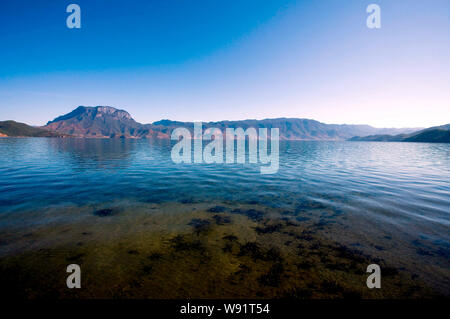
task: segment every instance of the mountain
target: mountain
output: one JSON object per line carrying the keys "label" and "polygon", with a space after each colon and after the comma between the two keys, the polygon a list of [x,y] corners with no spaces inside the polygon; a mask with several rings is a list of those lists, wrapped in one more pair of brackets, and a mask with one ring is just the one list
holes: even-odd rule
{"label": "mountain", "polygon": [[351,141],[379,141],[402,142],[418,142],[441,143],[450,143],[450,124],[440,126],[432,127],[407,134],[389,135],[382,135],[356,136],[349,139]]}
{"label": "mountain", "polygon": [[[242,127],[244,130],[250,127],[259,128],[279,128],[280,140],[344,140],[354,136],[375,133],[393,133],[408,132],[413,129],[380,129],[365,125],[348,125],[326,124],[310,119],[286,118],[276,118],[276,119],[229,121],[210,122],[202,123],[204,128],[214,127],[218,128],[224,132],[226,128],[235,128]],[[168,128],[171,132],[174,128],[181,127],[185,127],[193,131],[193,122],[182,122],[166,120],[161,121],[155,122],[152,125]]]}
{"label": "mountain", "polygon": [[404,139],[405,142],[421,142],[444,143],[450,143],[450,124],[434,127],[424,130],[417,132],[414,134],[409,136]]}
{"label": "mountain", "polygon": [[144,125],[137,122],[132,118],[128,112],[108,106],[102,106],[90,107],[80,106],[68,114],[56,118],[52,121],[49,121],[44,128],[48,130],[55,131],[72,135],[76,137],[107,138],[132,138],[169,137],[161,132],[153,130],[152,125]]}
{"label": "mountain", "polygon": [[64,137],[67,135],[59,133],[30,126],[26,124],[17,122],[10,120],[6,121],[0,121],[0,137]]}
{"label": "mountain", "polygon": [[[48,122],[44,129],[78,137],[101,138],[170,138],[172,130],[178,127],[185,127],[192,131],[194,123],[165,120],[158,121],[151,124],[142,124],[135,121],[128,112],[108,106],[98,106],[92,107],[80,106],[68,114],[56,118],[52,121]],[[285,140],[345,140],[355,136],[363,136],[377,134],[403,134],[412,132],[417,129],[407,129],[375,128],[368,125],[326,124],[310,119],[286,118],[276,118],[276,119],[229,121],[209,122],[203,123],[203,128],[216,127],[223,131],[227,128],[241,128],[246,129],[250,127],[259,128],[279,128],[280,139]]]}

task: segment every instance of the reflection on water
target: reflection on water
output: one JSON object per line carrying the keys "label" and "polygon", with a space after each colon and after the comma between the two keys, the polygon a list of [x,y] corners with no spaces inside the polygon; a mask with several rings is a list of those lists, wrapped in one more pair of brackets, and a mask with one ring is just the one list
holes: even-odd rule
{"label": "reflection on water", "polygon": [[[202,270],[204,265],[225,282],[243,282],[250,296],[263,297],[283,296],[312,297],[355,295],[374,298],[364,292],[355,278],[364,277],[365,263],[376,261],[384,265],[393,280],[386,283],[403,289],[380,297],[413,296],[413,285],[420,286],[416,293],[427,295],[424,285],[428,285],[440,293],[448,294],[450,279],[450,220],[450,146],[443,144],[408,143],[324,142],[280,142],[280,169],[276,175],[260,175],[259,165],[241,164],[173,164],[170,157],[171,140],[87,139],[11,139],[0,139],[0,259],[12,279],[18,266],[14,259],[39,261],[47,272],[77,256],[93,274],[99,275],[102,265],[110,261],[130,263],[128,273],[136,275],[145,266],[149,275],[130,288],[131,276],[120,285],[135,292],[135,296],[153,296],[153,292],[142,288],[146,280],[167,293],[171,289],[180,289],[172,296],[183,296],[182,289],[198,275],[206,276]],[[190,279],[179,278],[171,283],[163,271],[176,261]],[[218,292],[205,286],[198,289],[196,296],[217,296]],[[306,283],[295,276],[306,271],[312,280]],[[64,249],[63,257],[46,258],[59,249]],[[337,271],[343,276],[337,284],[330,276]],[[232,287],[216,281],[216,286],[232,292]],[[159,254],[160,258],[147,265],[151,253]],[[96,290],[90,293],[113,297],[104,291]],[[122,292],[118,296],[133,296],[131,292]]]}
{"label": "reflection on water", "polygon": [[133,141],[126,139],[115,140],[113,144],[108,139],[96,139],[90,140],[87,144],[84,139],[50,139],[49,144],[54,150],[56,152],[66,154],[71,157],[69,159],[75,162],[69,165],[80,170],[84,169],[95,168],[99,169],[118,168],[129,166],[129,158],[134,151],[136,145]]}

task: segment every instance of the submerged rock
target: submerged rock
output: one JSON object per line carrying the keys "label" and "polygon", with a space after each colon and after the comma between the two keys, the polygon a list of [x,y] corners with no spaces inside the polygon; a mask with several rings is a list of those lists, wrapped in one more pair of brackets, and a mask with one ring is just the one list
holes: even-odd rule
{"label": "submerged rock", "polygon": [[99,209],[101,210],[97,210],[92,213],[96,216],[100,217],[104,217],[113,216],[115,213],[113,209]]}
{"label": "submerged rock", "polygon": [[244,215],[253,220],[254,221],[262,221],[264,214],[262,211],[260,211],[253,209],[244,210],[237,208],[239,209],[233,209],[231,212],[235,214],[239,214]]}
{"label": "submerged rock", "polygon": [[215,206],[210,208],[209,207],[208,212],[215,213],[220,213],[225,211],[226,209],[226,207],[220,206]]}
{"label": "submerged rock", "polygon": [[217,225],[222,225],[231,223],[231,220],[229,216],[226,216],[214,215],[213,218],[215,221]]}
{"label": "submerged rock", "polygon": [[196,234],[199,235],[200,233],[205,231],[209,229],[210,227],[210,222],[209,220],[194,218],[187,224],[193,227]]}

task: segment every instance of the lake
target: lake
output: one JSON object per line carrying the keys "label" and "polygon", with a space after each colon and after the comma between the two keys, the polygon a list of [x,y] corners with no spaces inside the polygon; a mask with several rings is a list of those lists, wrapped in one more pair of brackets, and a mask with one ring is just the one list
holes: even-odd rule
{"label": "lake", "polygon": [[[166,140],[20,138],[0,138],[0,285],[4,294],[15,294],[23,297],[114,298],[277,297],[316,298],[330,297],[387,298],[450,295],[450,144],[304,141],[280,141],[279,172],[271,175],[260,175],[259,164],[174,164],[169,156],[173,142]],[[65,286],[65,267],[71,263],[81,264],[84,290],[68,290]],[[381,265],[383,289],[369,290],[366,286],[366,266],[372,263]]]}

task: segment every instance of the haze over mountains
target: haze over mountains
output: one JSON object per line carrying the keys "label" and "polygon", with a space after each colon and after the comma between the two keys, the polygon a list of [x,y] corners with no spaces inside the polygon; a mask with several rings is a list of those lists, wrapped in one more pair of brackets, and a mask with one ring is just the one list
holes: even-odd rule
{"label": "haze over mountains", "polygon": [[[96,138],[170,138],[171,131],[178,127],[185,127],[192,131],[194,123],[165,120],[158,121],[151,124],[142,124],[134,120],[128,112],[108,106],[98,106],[92,107],[80,106],[71,112],[56,118],[40,128],[28,127],[24,124],[11,121],[0,122],[0,134],[11,136],[50,136]],[[269,128],[279,128],[280,140],[371,140],[362,138],[359,136],[385,136],[386,140],[390,139],[386,136],[400,136],[407,138],[426,139],[426,136],[417,136],[413,134],[418,128],[406,128],[402,129],[392,128],[375,128],[369,125],[325,124],[314,120],[293,118],[278,118],[274,119],[231,121],[208,122],[203,124],[203,128],[214,127],[218,128],[224,132],[226,128],[241,128],[246,129],[250,127],[258,128],[262,127]],[[6,129],[4,123],[9,122]]]}

